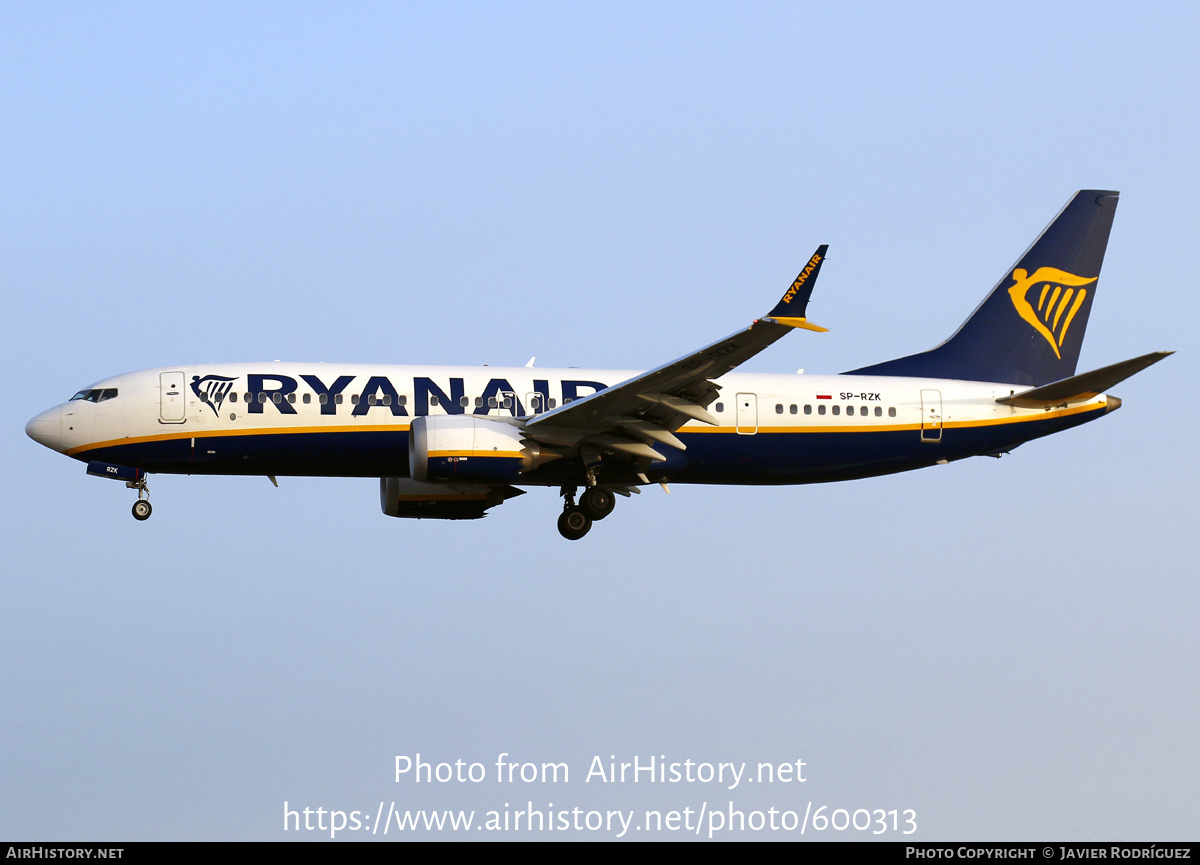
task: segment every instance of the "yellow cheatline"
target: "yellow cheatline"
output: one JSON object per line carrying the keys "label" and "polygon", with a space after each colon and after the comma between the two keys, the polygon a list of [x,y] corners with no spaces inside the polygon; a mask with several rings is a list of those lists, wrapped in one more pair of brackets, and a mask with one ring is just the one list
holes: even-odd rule
{"label": "yellow cheatline", "polygon": [[523,455],[519,452],[486,452],[471,450],[443,450],[428,452],[427,457],[431,459],[440,458],[462,457],[469,458],[495,458],[524,459]]}
{"label": "yellow cheatline", "polygon": [[[206,431],[195,430],[189,433],[171,433],[152,436],[132,437],[87,444],[65,451],[68,456],[106,447],[190,438],[215,438],[252,435],[279,435],[311,433],[376,432],[384,431],[407,432],[410,426],[406,423],[396,425],[283,428]],[[942,426],[949,428],[965,428],[1034,421],[1105,408],[1103,404],[1086,403],[1081,405],[1030,414],[964,421],[943,422]],[[875,424],[869,422],[855,425],[817,425],[802,427],[758,427],[758,434],[813,432],[875,432],[920,429],[920,424]],[[518,458],[523,459],[524,455],[518,452],[504,452],[482,453],[470,451],[448,451],[432,453],[428,456],[460,456]],[[736,427],[690,427],[676,431],[685,434],[735,433]]]}

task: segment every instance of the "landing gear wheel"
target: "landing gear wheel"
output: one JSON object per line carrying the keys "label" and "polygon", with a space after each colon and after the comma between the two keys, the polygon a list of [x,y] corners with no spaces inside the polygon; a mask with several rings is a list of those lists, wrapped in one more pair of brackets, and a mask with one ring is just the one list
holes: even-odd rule
{"label": "landing gear wheel", "polygon": [[612,512],[615,506],[615,496],[613,492],[601,487],[591,487],[584,492],[580,498],[580,506],[591,520],[602,520]]}
{"label": "landing gear wheel", "polygon": [[592,520],[579,506],[572,506],[565,509],[558,519],[558,530],[563,537],[569,540],[578,540],[588,533],[592,525]]}
{"label": "landing gear wheel", "polygon": [[152,511],[152,507],[149,501],[144,499],[139,499],[132,505],[132,513],[135,519],[142,521],[147,520],[151,515]]}

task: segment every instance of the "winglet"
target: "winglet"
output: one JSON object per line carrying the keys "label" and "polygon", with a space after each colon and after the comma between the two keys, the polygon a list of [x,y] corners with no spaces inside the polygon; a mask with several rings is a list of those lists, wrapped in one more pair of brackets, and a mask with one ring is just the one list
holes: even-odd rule
{"label": "winglet", "polygon": [[805,316],[808,303],[822,264],[826,257],[828,244],[821,244],[767,318],[784,325],[825,333],[828,329],[809,322]]}

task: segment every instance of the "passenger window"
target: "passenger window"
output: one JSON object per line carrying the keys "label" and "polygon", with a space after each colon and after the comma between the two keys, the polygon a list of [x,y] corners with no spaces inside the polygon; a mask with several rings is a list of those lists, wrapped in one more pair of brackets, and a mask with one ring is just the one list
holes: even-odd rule
{"label": "passenger window", "polygon": [[407,397],[404,395],[399,395],[397,400],[397,404],[401,406],[406,405]]}
{"label": "passenger window", "polygon": [[302,397],[302,402],[307,405],[311,403],[311,394],[305,393]]}
{"label": "passenger window", "polygon": [[244,402],[248,404],[252,402],[252,395],[248,392],[243,395]]}
{"label": "passenger window", "polygon": [[266,400],[266,394],[262,392],[258,392],[258,402],[261,404],[265,404]]}
{"label": "passenger window", "polygon": [[272,395],[272,399],[273,403],[278,404],[282,403],[282,395],[277,392]]}
{"label": "passenger window", "polygon": [[343,394],[339,393],[340,394],[336,394],[334,398],[335,404],[339,405],[343,404]]}
{"label": "passenger window", "polygon": [[861,406],[859,412],[861,416],[868,416],[870,410],[865,406]]}
{"label": "passenger window", "polygon": [[372,406],[376,404],[376,399],[377,401],[376,395],[372,394],[367,396],[367,403]]}
{"label": "passenger window", "polygon": [[318,400],[319,404],[323,405],[327,405],[329,400],[329,395],[325,393],[319,394]]}
{"label": "passenger window", "polygon": [[775,410],[777,414],[783,415],[784,409],[782,404],[776,404]]}
{"label": "passenger window", "polygon": [[893,407],[889,407],[888,412],[888,416],[891,417],[896,417],[896,409]]}
{"label": "passenger window", "polygon": [[478,407],[482,407],[483,405],[483,398],[481,397],[476,397],[475,400],[475,406]]}
{"label": "passenger window", "polygon": [[496,397],[488,397],[488,408],[491,409],[497,408],[498,405]]}
{"label": "passenger window", "polygon": [[459,402],[462,407],[467,407],[470,401],[467,396],[461,396]]}
{"label": "passenger window", "polygon": [[804,412],[807,416],[812,414],[812,408],[811,404],[806,404],[804,407]]}
{"label": "passenger window", "polygon": [[232,403],[238,403],[238,396],[237,392],[231,392],[229,396],[229,401]]}
{"label": "passenger window", "polygon": [[722,413],[724,410],[724,406],[722,402],[717,402],[715,406],[716,413]]}
{"label": "passenger window", "polygon": [[439,405],[439,397],[436,395],[430,395],[429,399],[430,405],[435,407]]}
{"label": "passenger window", "polygon": [[798,408],[796,404],[790,404],[790,414],[795,415],[798,413]]}
{"label": "passenger window", "polygon": [[391,406],[392,398],[390,394],[385,394],[382,399],[382,404],[385,406]]}
{"label": "passenger window", "polygon": [[554,409],[556,406],[556,400],[553,398],[551,398],[548,403],[550,409]]}
{"label": "passenger window", "polygon": [[290,393],[292,394],[288,394],[287,399],[290,404],[294,404],[296,402],[296,398],[294,393]]}
{"label": "passenger window", "polygon": [[351,404],[358,404],[360,399],[360,395],[354,393],[351,397]]}
{"label": "passenger window", "polygon": [[836,405],[832,405],[832,414],[836,416],[840,414],[840,406]]}
{"label": "passenger window", "polygon": [[876,417],[882,416],[882,407],[876,406],[874,409],[874,413]]}
{"label": "passenger window", "polygon": [[818,415],[826,415],[826,407],[823,403],[818,406]]}

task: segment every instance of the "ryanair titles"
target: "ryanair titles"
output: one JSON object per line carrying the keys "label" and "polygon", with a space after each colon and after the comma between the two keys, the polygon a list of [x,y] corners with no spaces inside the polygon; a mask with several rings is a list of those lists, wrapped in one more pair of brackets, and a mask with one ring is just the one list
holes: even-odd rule
{"label": "ryanair titles", "polygon": [[823,259],[820,254],[814,254],[806,266],[797,277],[782,298],[781,303],[790,304],[791,301]]}
{"label": "ryanair titles", "polygon": [[607,384],[588,380],[563,380],[556,383],[559,394],[551,398],[550,380],[534,379],[531,388],[519,391],[506,378],[491,378],[479,393],[468,394],[464,378],[453,377],[439,383],[430,377],[414,376],[410,388],[401,389],[386,375],[363,376],[341,375],[328,382],[314,374],[301,375],[297,378],[272,372],[234,377],[217,375],[193,376],[189,387],[200,401],[218,415],[223,405],[243,404],[242,410],[252,415],[272,411],[287,415],[297,415],[297,405],[315,404],[321,415],[349,414],[354,417],[366,416],[374,410],[400,417],[428,415],[432,406],[448,414],[488,415],[492,411],[507,412],[517,417],[544,412],[558,404],[565,404],[606,388]]}

